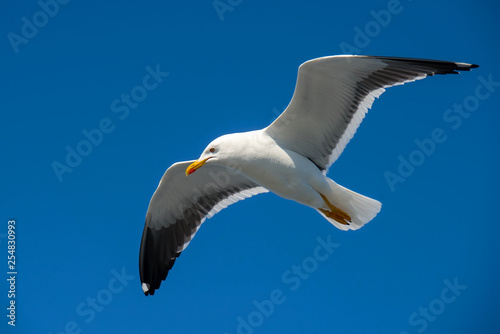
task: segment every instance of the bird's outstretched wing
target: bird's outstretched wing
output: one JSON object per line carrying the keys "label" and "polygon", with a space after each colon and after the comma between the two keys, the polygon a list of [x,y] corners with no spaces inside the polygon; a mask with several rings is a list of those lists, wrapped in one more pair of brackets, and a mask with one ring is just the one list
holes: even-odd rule
{"label": "bird's outstretched wing", "polygon": [[385,88],[413,81],[437,74],[459,73],[456,71],[466,71],[479,66],[471,64],[445,61],[371,56],[331,56],[311,60],[302,64],[299,68],[295,91],[292,100],[284,112],[265,130],[280,146],[296,152],[310,159],[325,173],[331,165],[340,155],[356,131],[375,98],[384,92]]}
{"label": "bird's outstretched wing", "polygon": [[185,174],[186,169],[193,161],[177,163],[168,168],[150,202],[148,210],[140,248],[139,263],[140,277],[144,293],[153,295],[167,275],[179,255],[187,246],[205,219],[210,218],[215,214],[229,205],[254,195],[268,191],[234,170],[225,167],[214,165],[205,165],[187,178]]}

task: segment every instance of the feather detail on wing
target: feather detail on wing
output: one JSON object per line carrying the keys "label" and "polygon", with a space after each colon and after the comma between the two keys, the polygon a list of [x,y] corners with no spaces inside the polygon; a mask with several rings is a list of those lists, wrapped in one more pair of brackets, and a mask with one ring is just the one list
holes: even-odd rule
{"label": "feather detail on wing", "polygon": [[385,88],[403,84],[437,74],[456,74],[460,71],[466,71],[479,66],[471,64],[444,61],[404,58],[365,56],[330,56],[307,61],[300,66],[294,94],[290,103],[283,113],[265,130],[280,146],[294,151],[310,159],[325,173],[331,165],[340,155],[358,128],[366,113],[373,103],[385,90]]}
{"label": "feather detail on wing", "polygon": [[152,198],[148,209],[140,249],[139,263],[140,277],[144,293],[153,295],[167,275],[179,255],[188,245],[203,222],[228,206],[240,200],[268,191],[234,170],[216,165],[205,165],[187,178],[184,171],[193,161],[175,163],[164,174],[157,189]]}

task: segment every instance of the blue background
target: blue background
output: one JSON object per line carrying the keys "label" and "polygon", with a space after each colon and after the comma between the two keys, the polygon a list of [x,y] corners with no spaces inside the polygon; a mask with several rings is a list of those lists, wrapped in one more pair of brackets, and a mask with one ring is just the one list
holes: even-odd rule
{"label": "blue background", "polygon": [[[211,1],[154,3],[125,1],[73,1],[60,5],[57,13],[44,22],[37,1],[0,3],[1,112],[0,239],[2,277],[7,277],[7,220],[17,220],[16,328],[7,325],[8,285],[4,278],[0,285],[1,332],[24,333],[359,333],[499,333],[499,278],[498,164],[500,87],[480,88],[485,100],[473,100],[482,78],[500,82],[498,1],[372,1],[268,2],[223,0],[230,9],[219,15]],[[307,59],[345,53],[351,53],[440,59],[476,63],[482,67],[459,76],[440,76],[389,89],[374,106],[328,176],[346,187],[383,202],[382,212],[360,231],[341,232],[329,224],[315,211],[269,193],[238,203],[206,221],[154,297],[143,296],[138,275],[138,251],[148,203],[165,169],[176,161],[195,159],[211,140],[223,134],[266,127],[288,103],[293,93],[298,66]],[[60,181],[53,169],[54,160],[64,165],[68,146],[74,149],[86,138],[81,131],[96,129],[106,117],[114,128]],[[415,140],[426,140],[437,127],[447,136],[392,192],[384,175],[388,172],[398,173],[399,158],[417,157]],[[170,74],[121,120],[110,105],[123,94],[140,91],[143,78],[156,66]],[[339,244],[335,251],[304,278],[288,273],[296,285],[282,278],[293,265],[310,265],[319,237]],[[22,34],[23,16],[32,23],[34,14],[40,25],[36,34],[14,48],[8,36]],[[464,102],[480,101],[469,117],[445,121],[446,110]],[[274,290],[281,291],[281,302],[261,314],[255,304],[269,299]],[[373,15],[389,7],[395,12],[378,24]],[[445,279],[462,287],[456,294],[446,289]],[[431,307],[427,318],[418,312]],[[344,50],[340,44],[355,47],[355,51]],[[88,303],[97,299],[95,310]],[[123,271],[122,281],[114,278]]]}

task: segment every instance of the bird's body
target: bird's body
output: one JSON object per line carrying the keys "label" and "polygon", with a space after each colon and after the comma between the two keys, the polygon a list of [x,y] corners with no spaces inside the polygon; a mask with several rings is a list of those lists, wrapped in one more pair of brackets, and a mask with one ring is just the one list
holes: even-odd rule
{"label": "bird's body", "polygon": [[[267,134],[263,130],[254,131],[223,136],[230,143],[238,141],[245,143],[243,147],[232,151],[232,158],[226,166],[237,170],[251,180],[272,192],[284,198],[294,200],[302,204],[313,207],[317,205],[322,205],[322,198],[317,194],[313,193],[314,188],[313,184],[318,187],[322,183],[324,188],[326,186],[325,177],[315,165],[310,160],[299,154],[281,147]],[[265,150],[258,149],[265,146]],[[277,169],[280,173],[274,173]]]}
{"label": "bird's body", "polygon": [[380,210],[382,203],[342,187],[326,176],[328,169],[338,158],[357,129],[374,100],[389,87],[402,84],[436,74],[456,73],[478,66],[469,64],[444,61],[366,56],[333,56],[314,59],[300,66],[296,87],[292,100],[281,116],[266,128],[254,131],[224,135],[211,142],[196,161],[179,162],[168,168],[150,202],[141,244],[139,263],[142,286],[145,294],[153,294],[165,278],[179,255],[187,246],[203,222],[230,204],[257,194],[270,191],[282,197],[313,208],[332,224],[342,230],[356,230],[374,218]]}
{"label": "bird's body", "polygon": [[[366,222],[362,222],[355,216],[356,212],[346,203],[342,202],[343,195],[354,194],[366,198],[339,186],[335,188],[333,180],[324,175],[318,167],[309,159],[300,154],[282,147],[263,129],[255,131],[225,135],[215,140],[210,146],[215,146],[224,142],[225,151],[232,159],[218,159],[216,163],[234,170],[260,186],[277,195],[286,199],[292,200],[315,209],[329,209],[321,195],[325,196],[330,202],[349,214],[353,219],[351,229],[355,229],[360,227]],[[370,219],[379,211],[381,204],[372,199],[375,211]],[[340,226],[337,221],[326,218],[333,224],[341,229],[349,229],[345,226]]]}

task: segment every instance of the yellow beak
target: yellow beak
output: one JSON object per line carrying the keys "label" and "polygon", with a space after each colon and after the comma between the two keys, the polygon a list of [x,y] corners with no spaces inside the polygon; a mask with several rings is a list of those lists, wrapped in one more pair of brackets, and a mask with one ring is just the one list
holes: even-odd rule
{"label": "yellow beak", "polygon": [[197,160],[191,164],[190,164],[186,170],[186,176],[187,176],[195,172],[196,170],[204,165],[205,165],[206,161],[210,159],[211,158],[207,158],[203,160]]}

